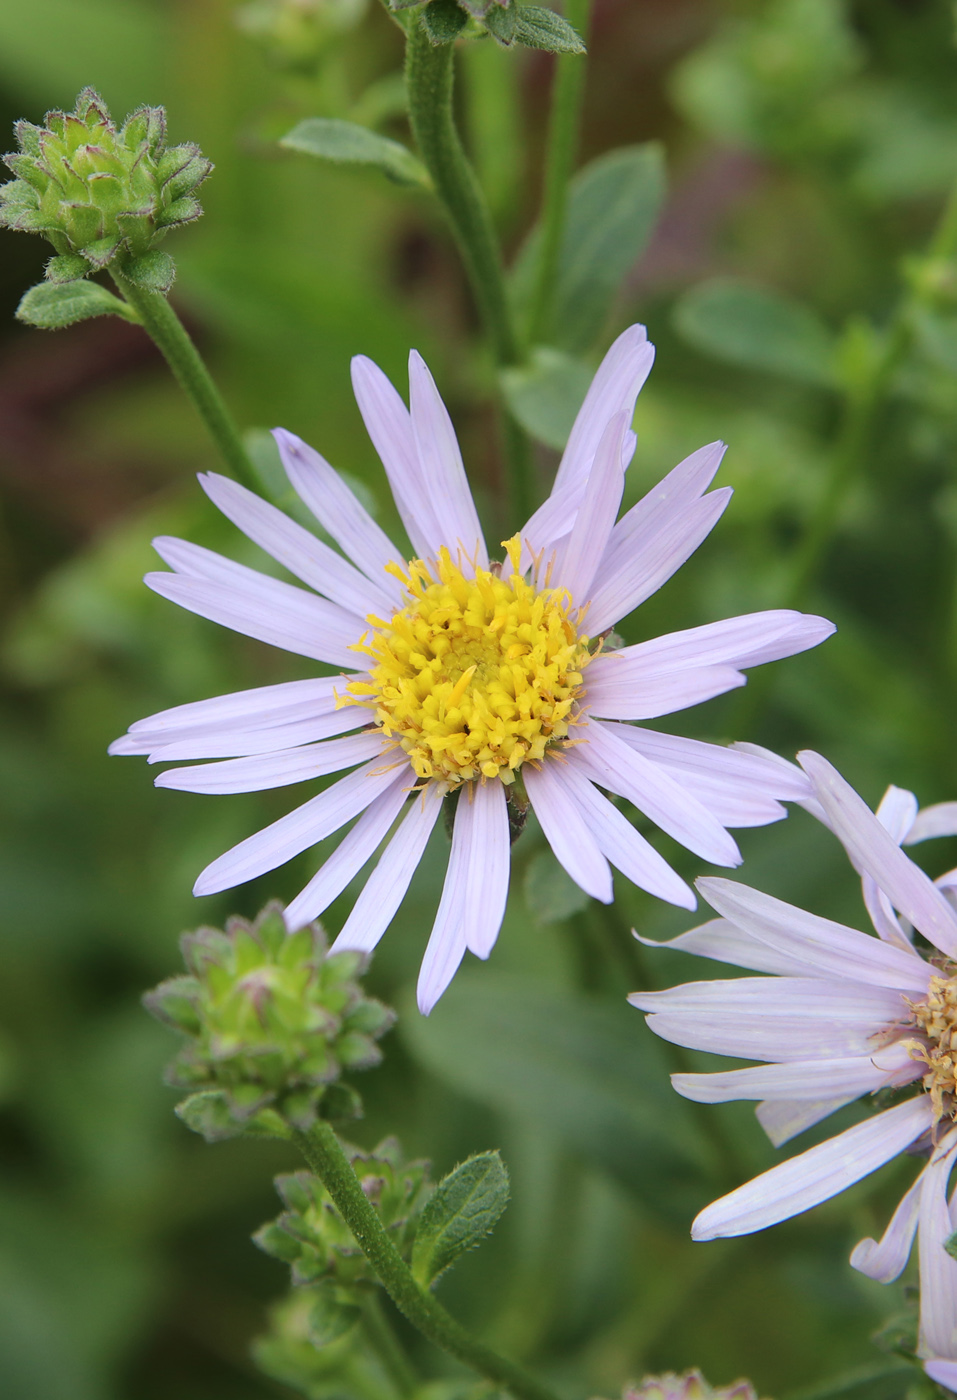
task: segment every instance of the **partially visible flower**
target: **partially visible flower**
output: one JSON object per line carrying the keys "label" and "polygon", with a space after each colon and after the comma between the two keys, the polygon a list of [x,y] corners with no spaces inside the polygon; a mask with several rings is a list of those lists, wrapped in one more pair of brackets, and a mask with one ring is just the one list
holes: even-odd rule
{"label": "partially visible flower", "polygon": [[698,1370],[692,1370],[679,1375],[668,1373],[654,1377],[646,1377],[639,1385],[626,1387],[623,1393],[623,1400],[757,1400],[756,1392],[749,1381],[739,1380],[726,1387],[714,1388],[707,1383]]}
{"label": "partially visible flower", "polygon": [[194,192],[213,167],[194,144],[167,146],[165,109],[145,106],[135,110],[118,129],[101,97],[90,87],[80,92],[73,112],[48,111],[41,127],[19,120],[14,128],[20,150],[3,158],[16,177],[0,187],[0,226],[40,233],[48,239],[57,253],[47,266],[46,277],[55,283],[76,280],[122,259],[126,274],[135,278],[138,262],[150,285],[160,286],[172,281],[172,262],[154,249],[170,228],[194,220],[203,212]]}
{"label": "partially visible flower", "polygon": [[[799,756],[824,819],[840,839],[863,878],[864,895],[877,934],[875,938],[728,880],[699,879],[698,889],[722,917],[665,945],[778,976],[709,981],[630,996],[633,1004],[648,1012],[648,1025],[666,1039],[701,1050],[769,1062],[755,1067],[709,1074],[676,1074],[671,1079],[679,1093],[703,1103],[756,1098],[758,1118],[776,1146],[864,1094],[909,1086],[918,1093],[776,1167],[707,1207],[695,1220],[691,1233],[700,1240],[750,1233],[796,1215],[840,1192],[901,1152],[939,1146],[933,1163],[945,1162],[957,1135],[950,1127],[957,1115],[957,1044],[951,1047],[957,1020],[957,912],[949,897],[957,872],[948,872],[936,886],[899,846],[957,829],[957,804],[945,804],[918,814],[914,795],[890,787],[876,816],[824,758],[807,752]],[[917,1185],[895,1218],[887,1249],[900,1245],[917,1208]],[[928,961],[913,945],[915,927],[937,950]]]}
{"label": "partially visible flower", "polygon": [[811,790],[802,774],[783,762],[633,725],[680,710],[745,683],[742,669],[814,647],[834,630],[827,620],[787,610],[757,612],[612,650],[611,628],[665,583],[708,535],[731,497],[727,486],[706,494],[725,450],[719,442],[691,454],[616,523],[635,440],[629,423],[654,355],[643,327],[633,326],[610,347],[578,414],[550,496],[506,547],[504,562],[490,561],[451,422],[425,363],[410,355],[410,410],[381,371],[363,356],[353,361],[353,385],[368,430],[382,460],[415,557],[395,547],[326,460],[292,434],[275,434],[291,485],[349,559],[240,485],[214,473],[200,478],[209,497],[246,535],[322,596],[291,586],[184,541],[162,537],[153,543],[174,572],[147,575],[149,587],[197,614],[324,664],[333,674],[195,702],[140,720],[110,752],[149,755],[151,761],[222,759],[161,773],[156,785],[209,794],[256,791],[356,770],[210,864],[195,883],[195,894],[217,893],[274,869],[358,818],[337,849],[285,910],[290,929],[319,916],[361,870],[403,816],[333,947],[373,950],[404,896],[447,795],[457,798],[448,873],[419,980],[419,1006],[428,1013],[469,950],[486,959],[502,923],[509,882],[510,812],[520,817],[529,801],[558,860],[586,893],[606,903],[613,899],[611,864],[655,896],[693,909],[694,893],[601,790],[624,797],[676,840],[710,863],[735,866],[741,857],[726,827],[762,825],[786,815],[780,799],[805,799]]}

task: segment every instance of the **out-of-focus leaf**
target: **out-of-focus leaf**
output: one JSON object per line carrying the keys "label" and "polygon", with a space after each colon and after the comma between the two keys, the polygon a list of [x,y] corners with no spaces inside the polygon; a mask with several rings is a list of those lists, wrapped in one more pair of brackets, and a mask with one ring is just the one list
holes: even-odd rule
{"label": "out-of-focus leaf", "polygon": [[927,312],[917,316],[915,325],[917,344],[924,355],[940,368],[951,373],[957,373],[957,317],[939,315]]}
{"label": "out-of-focus leaf", "polygon": [[584,909],[590,898],[571,878],[549,850],[542,850],[534,856],[527,867],[524,880],[524,893],[527,906],[536,921],[546,924],[561,921]]}
{"label": "out-of-focus leaf", "polygon": [[460,1164],[439,1183],[423,1210],[416,1232],[412,1255],[412,1270],[419,1282],[426,1287],[455,1262],[461,1254],[476,1247],[491,1231],[506,1208],[509,1195],[508,1173],[497,1151],[488,1151],[474,1156]]}
{"label": "out-of-focus leaf", "polygon": [[822,1385],[787,1393],[783,1400],[898,1400],[911,1395],[911,1387],[920,1380],[920,1374],[913,1365],[901,1361],[868,1368],[858,1368]]}
{"label": "out-of-focus leaf", "polygon": [[587,997],[557,992],[529,979],[483,973],[477,975],[460,974],[429,1019],[411,1012],[399,1020],[408,1045],[419,1061],[450,1086],[487,1106],[535,1123],[587,1159],[606,1169],[657,1210],[687,1212],[700,1197],[693,1187],[705,1160],[684,1108],[671,1089],[660,1045],[627,1006]]}
{"label": "out-of-focus leaf", "polygon": [[734,278],[717,278],[697,284],[680,299],[674,310],[675,327],[694,347],[716,358],[753,369],[770,371],[815,385],[828,386],[833,384],[834,337],[811,309],[772,290]]}
{"label": "out-of-focus leaf", "polygon": [[354,123],[336,119],[310,118],[301,122],[280,140],[280,145],[285,148],[341,164],[369,165],[379,169],[396,183],[428,188],[431,182],[426,169],[404,145]]}
{"label": "out-of-focus leaf", "polygon": [[[619,148],[592,161],[577,174],[571,186],[559,264],[552,319],[546,332],[548,341],[566,351],[580,352],[589,348],[601,333],[622,282],[648,243],[664,197],[665,177],[662,150],[656,143]],[[520,305],[526,300],[538,257],[540,232],[536,229],[526,243],[515,269],[515,296]]]}
{"label": "out-of-focus leaf", "polygon": [[22,298],[17,309],[17,317],[28,324],[45,329],[57,329],[91,318],[104,315],[116,315],[135,322],[135,316],[130,307],[99,284],[87,281],[73,281],[68,283],[41,283],[29,289]]}
{"label": "out-of-focus leaf", "polygon": [[561,450],[565,445],[592,378],[592,371],[581,360],[550,347],[536,347],[527,365],[502,370],[502,385],[510,410],[519,423],[535,438],[550,447]]}

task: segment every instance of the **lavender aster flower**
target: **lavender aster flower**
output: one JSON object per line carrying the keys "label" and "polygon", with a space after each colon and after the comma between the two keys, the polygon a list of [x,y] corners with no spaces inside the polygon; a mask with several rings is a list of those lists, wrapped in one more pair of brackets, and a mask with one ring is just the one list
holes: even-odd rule
{"label": "lavender aster flower", "polygon": [[[913,795],[891,787],[875,815],[824,758],[807,752],[798,758],[810,779],[820,815],[841,840],[862,877],[864,895],[877,938],[840,925],[733,882],[719,879],[698,880],[699,890],[721,917],[666,944],[777,976],[692,983],[657,993],[635,993],[629,1000],[648,1013],[648,1025],[664,1038],[698,1049],[767,1062],[754,1067],[709,1074],[678,1074],[671,1077],[680,1094],[703,1103],[756,1098],[758,1118],[776,1146],[863,1094],[908,1086],[921,1091],[775,1168],[705,1208],[691,1230],[699,1241],[749,1233],[789,1218],[833,1196],[905,1150],[938,1145],[927,1172],[934,1188],[957,1138],[957,1044],[951,1044],[957,1022],[957,911],[949,895],[957,884],[957,871],[933,883],[899,846],[957,830],[957,804],[943,804],[919,814]],[[905,1198],[881,1246],[859,1245],[853,1263],[876,1277],[894,1277],[890,1262],[904,1266],[916,1224],[921,1189],[918,1183]],[[913,944],[914,928],[937,950],[928,961]]]}
{"label": "lavender aster flower", "polygon": [[248,792],[354,771],[212,862],[196,881],[195,894],[212,894],[264,874],[357,819],[336,850],[285,911],[290,930],[313,920],[345,889],[401,818],[334,946],[370,952],[392,919],[409,885],[446,795],[458,793],[448,872],[419,979],[419,1006],[428,1013],[453,976],[466,950],[487,958],[502,922],[509,880],[509,794],[523,788],[559,861],[588,895],[612,901],[611,863],[641,888],[683,907],[696,907],[693,892],[600,789],[622,796],[707,862],[731,866],[741,860],[727,827],[765,824],[786,814],[780,800],[806,797],[804,776],[778,761],[636,727],[633,722],[674,712],[745,683],[740,669],[796,653],[822,641],[834,628],[823,619],[781,609],[718,622],[613,651],[602,648],[609,629],[659,588],[705,539],[731,497],[729,487],[705,494],[724,453],[720,442],[694,452],[616,523],[635,439],[628,425],[654,356],[642,326],[620,335],[600,366],[573,429],[550,496],[506,547],[504,563],[490,561],[451,422],[423,360],[411,353],[409,410],[382,371],[363,356],[353,361],[353,386],[367,428],[382,460],[415,558],[395,547],[324,458],[285,430],[275,434],[291,485],[343,551],[341,555],[242,486],[213,473],[200,478],[205,492],[229,519],[311,589],[309,593],[176,538],[153,542],[173,572],[147,575],[148,586],[194,613],[333,668],[337,673],[182,705],[136,723],[110,752],[149,755],[150,761],[218,760],[162,772],[156,785],[204,793]]}

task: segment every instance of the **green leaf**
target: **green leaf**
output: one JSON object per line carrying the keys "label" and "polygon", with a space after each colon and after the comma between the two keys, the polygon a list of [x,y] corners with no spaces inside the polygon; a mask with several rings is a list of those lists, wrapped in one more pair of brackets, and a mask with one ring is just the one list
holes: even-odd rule
{"label": "green leaf", "polygon": [[718,359],[752,369],[765,370],[818,386],[833,386],[835,338],[811,309],[772,290],[734,278],[716,278],[694,286],[679,300],[674,311],[674,324],[681,335],[698,349]]}
{"label": "green leaf", "polygon": [[138,318],[129,306],[97,283],[80,281],[59,284],[46,282],[30,288],[22,298],[16,312],[18,319],[34,326],[50,329],[60,328],[93,317],[112,314],[136,323]]}
{"label": "green leaf", "polygon": [[[586,351],[600,336],[621,285],[651,236],[666,191],[662,149],[655,143],[618,149],[596,159],[579,172],[572,182],[558,268],[551,324],[545,334],[550,343],[571,353]],[[520,304],[527,301],[538,257],[541,231],[535,230],[521,253],[515,272],[515,295]]]}
{"label": "green leaf", "polygon": [[514,35],[515,41],[527,47],[540,49],[555,53],[584,54],[588,51],[579,34],[568,21],[552,10],[537,6],[522,6],[517,9]]}
{"label": "green leaf", "polygon": [[403,145],[357,124],[337,119],[309,118],[300,123],[278,143],[286,148],[338,163],[376,166],[396,183],[427,188],[431,185],[427,171],[413,154]]}
{"label": "green leaf", "polygon": [[76,281],[84,278],[91,270],[90,264],[82,256],[75,254],[53,256],[47,264],[45,274],[46,279],[53,284],[59,284]]}
{"label": "green leaf", "polygon": [[504,8],[494,3],[486,11],[482,17],[486,28],[501,45],[509,48],[516,38],[516,6],[513,2]]}
{"label": "green leaf", "polygon": [[533,350],[529,363],[501,371],[503,391],[513,416],[533,437],[550,447],[560,450],[565,446],[577,413],[584,399],[592,378],[592,370],[580,360],[553,348],[542,346]]}
{"label": "green leaf", "polygon": [[422,13],[421,22],[433,46],[443,46],[454,42],[468,22],[468,17],[455,0],[431,0]]}
{"label": "green leaf", "polygon": [[562,921],[585,908],[589,902],[589,897],[571,878],[548,849],[537,853],[529,863],[524,877],[524,891],[526,903],[535,922],[546,924]]}
{"label": "green leaf", "polygon": [[464,1252],[477,1246],[491,1231],[506,1208],[509,1194],[508,1173],[497,1150],[474,1155],[459,1165],[440,1182],[422,1211],[412,1252],[412,1271],[420,1284],[427,1287]]}
{"label": "green leaf", "polygon": [[693,1129],[692,1109],[670,1089],[666,1053],[638,1014],[624,1004],[543,987],[541,982],[518,976],[496,975],[484,968],[479,976],[460,973],[430,1017],[400,1016],[401,1033],[416,1060],[454,1090],[542,1131],[613,1175],[650,1207],[674,1219],[688,1218],[707,1199],[700,1173],[710,1165],[703,1146]]}
{"label": "green leaf", "polygon": [[235,1120],[225,1095],[217,1091],[202,1091],[191,1095],[176,1106],[175,1113],[188,1128],[204,1137],[207,1142],[215,1142],[241,1135],[244,1127]]}
{"label": "green leaf", "polygon": [[147,290],[167,293],[172,286],[176,275],[175,263],[168,253],[153,249],[126,263],[123,269],[123,275],[136,285]]}

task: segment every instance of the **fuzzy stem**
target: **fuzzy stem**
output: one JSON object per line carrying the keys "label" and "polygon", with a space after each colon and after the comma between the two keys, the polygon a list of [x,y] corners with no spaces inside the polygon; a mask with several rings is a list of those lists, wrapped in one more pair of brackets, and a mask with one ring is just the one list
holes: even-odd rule
{"label": "fuzzy stem", "polygon": [[136,313],[138,320],[160,350],[177,380],[199,413],[233,475],[247,485],[256,488],[258,481],[238,429],[190,336],[164,294],[139,287],[125,277],[120,269],[114,266],[110,271],[119,291]]}
{"label": "fuzzy stem", "polygon": [[[565,54],[556,59],[546,160],[539,252],[528,317],[527,339],[531,345],[548,338],[556,284],[556,277],[566,219],[568,186],[573,172],[579,142],[580,122],[586,79],[586,63],[583,55]],[[567,0],[565,9],[568,20],[585,38],[589,18],[590,0]]]}
{"label": "fuzzy stem", "polygon": [[500,1356],[474,1337],[444,1309],[432,1293],[421,1287],[396,1249],[364,1191],[331,1126],[322,1119],[307,1131],[293,1130],[290,1136],[323,1184],[393,1302],[415,1327],[436,1345],[494,1383],[507,1389],[518,1400],[556,1400],[555,1394],[518,1364]]}

